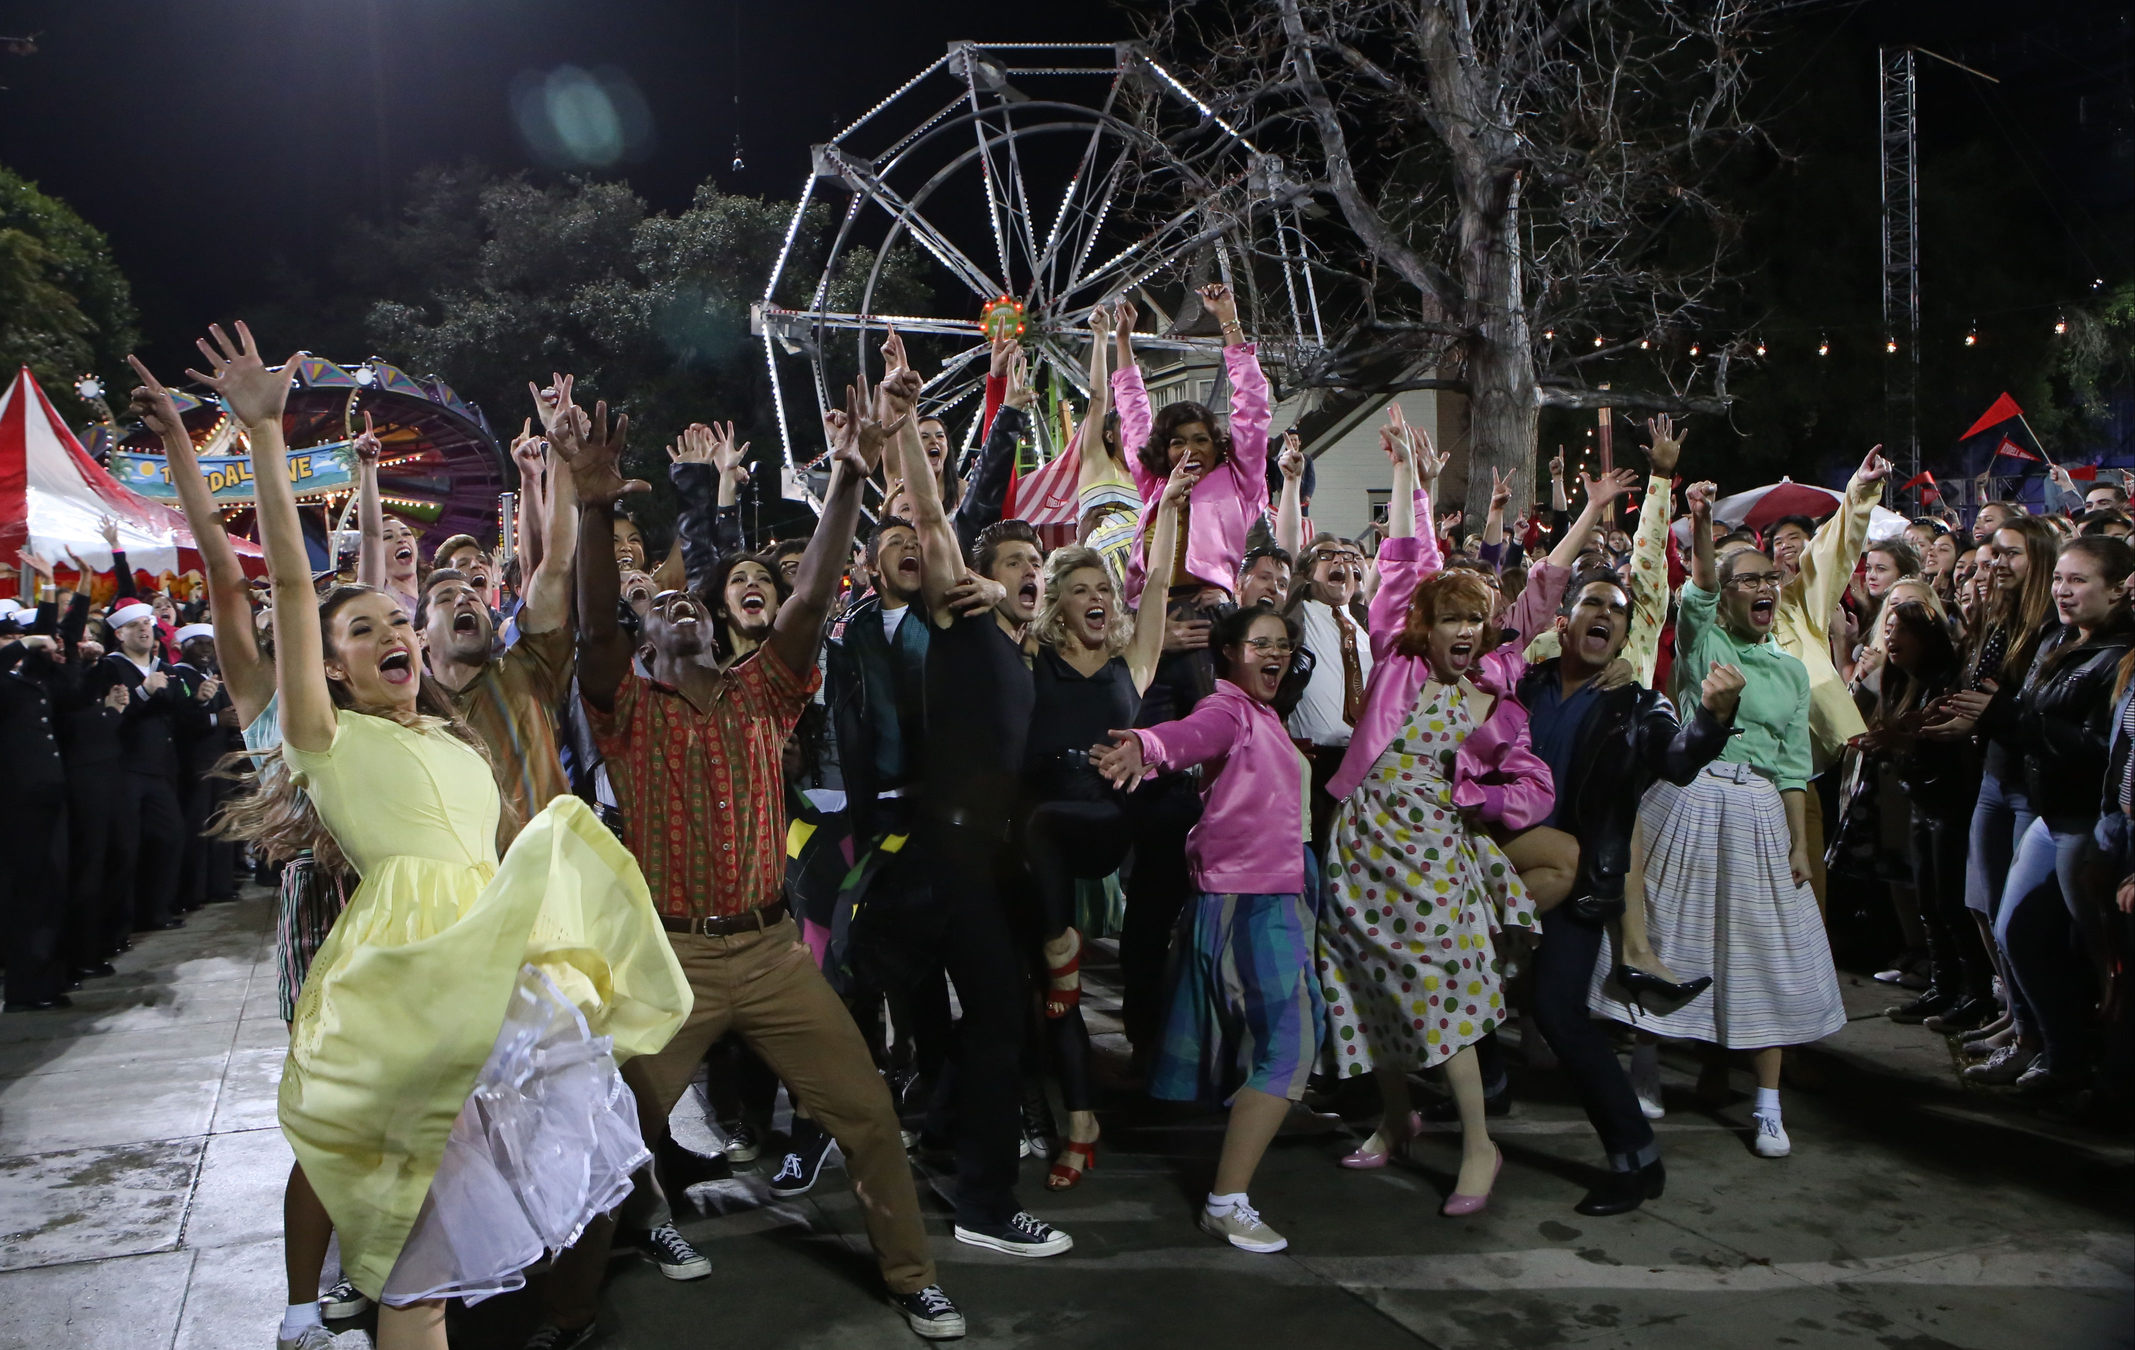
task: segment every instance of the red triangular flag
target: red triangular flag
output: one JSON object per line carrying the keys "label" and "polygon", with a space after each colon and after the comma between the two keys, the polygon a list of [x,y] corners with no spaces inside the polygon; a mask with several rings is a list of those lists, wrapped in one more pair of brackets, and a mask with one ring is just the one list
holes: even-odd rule
{"label": "red triangular flag", "polygon": [[2005,434],[1993,451],[1994,456],[2009,456],[2033,462],[2043,462],[2040,456],[2025,448]]}
{"label": "red triangular flag", "polygon": [[2066,471],[2072,480],[2089,482],[2097,479],[2098,469],[2094,466],[2070,466]]}
{"label": "red triangular flag", "polygon": [[[1959,439],[1967,439],[1999,423],[2022,416],[2022,411],[2007,392],[2003,392],[1990,407]],[[2027,454],[2025,458],[2036,458]]]}
{"label": "red triangular flag", "polygon": [[1899,491],[1909,490],[1924,483],[1931,487],[1935,486],[1931,472],[1923,471],[1899,486]]}

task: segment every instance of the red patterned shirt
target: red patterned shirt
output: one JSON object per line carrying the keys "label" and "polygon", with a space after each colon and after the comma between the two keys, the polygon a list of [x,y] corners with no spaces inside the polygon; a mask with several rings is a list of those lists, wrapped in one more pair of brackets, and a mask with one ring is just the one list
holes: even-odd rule
{"label": "red patterned shirt", "polygon": [[818,670],[798,677],[767,646],[734,667],[712,707],[702,713],[679,691],[633,673],[622,680],[612,714],[586,707],[624,819],[624,838],[643,870],[656,905],[664,916],[691,918],[744,914],[781,898],[785,869],[785,820],[781,750],[821,680]]}

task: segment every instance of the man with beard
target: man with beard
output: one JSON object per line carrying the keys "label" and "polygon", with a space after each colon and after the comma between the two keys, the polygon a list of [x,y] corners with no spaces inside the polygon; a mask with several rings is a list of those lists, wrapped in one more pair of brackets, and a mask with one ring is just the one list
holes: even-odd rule
{"label": "man with beard", "polygon": [[[645,616],[641,654],[649,675],[633,673],[631,648],[617,624],[619,573],[608,550],[616,497],[645,485],[625,482],[617,469],[628,421],[609,432],[605,404],[595,409],[589,434],[557,443],[580,492],[580,684],[622,808],[625,840],[642,866],[695,1002],[683,1027],[664,1049],[626,1065],[645,1139],[655,1145],[705,1051],[731,1031],[788,1085],[796,1104],[827,1129],[843,1150],[890,1298],[915,1331],[932,1339],[963,1335],[964,1320],[937,1284],[891,1097],[845,1007],[817,969],[784,900],[785,827],[781,751],[814,691],[818,640],[858,516],[860,489],[879,455],[884,427],[864,390],[853,390],[846,410],[828,417],[835,463],[821,518],[789,601],[775,605],[777,573],[751,557],[730,565],[718,596],[663,591]],[[606,1217],[592,1226],[550,1276],[548,1345],[582,1344],[615,1223]]]}
{"label": "man with beard", "polygon": [[[561,759],[556,711],[570,687],[574,639],[567,626],[568,590],[577,543],[578,505],[572,473],[561,469],[549,474],[554,511],[544,521],[543,558],[526,584],[525,603],[516,617],[518,640],[498,654],[493,616],[485,588],[466,572],[450,568],[435,569],[424,582],[414,621],[422,634],[428,673],[487,747],[508,809],[499,821],[500,851],[547,802],[572,790]],[[572,381],[566,375],[557,386],[555,403],[542,402],[545,421],[552,415],[551,406],[568,407]],[[577,435],[576,420],[558,417],[551,441]]]}
{"label": "man with beard", "polygon": [[[879,899],[865,942],[898,940],[914,957],[925,951],[944,963],[964,1014],[954,1043],[954,1122],[958,1171],[955,1236],[961,1242],[1024,1257],[1051,1256],[1071,1249],[1072,1238],[1022,1210],[1013,1194],[1019,1151],[1019,1058],[1028,1003],[1023,956],[1010,928],[999,880],[1019,792],[1034,689],[1023,643],[1038,606],[1043,553],[1034,530],[1022,521],[1003,521],[980,532],[970,562],[981,577],[1006,590],[993,607],[980,614],[959,614],[950,595],[965,579],[966,562],[915,428],[896,439],[920,555],[921,597],[910,618],[929,625],[921,688],[925,735],[913,840],[932,884]],[[894,412],[909,416],[920,385],[893,330],[885,344],[885,393]]]}

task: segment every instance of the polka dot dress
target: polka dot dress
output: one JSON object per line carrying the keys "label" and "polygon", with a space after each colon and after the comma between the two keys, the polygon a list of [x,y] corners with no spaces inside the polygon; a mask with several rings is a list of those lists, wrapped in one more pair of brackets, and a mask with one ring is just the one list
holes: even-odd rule
{"label": "polka dot dress", "polygon": [[1436,1066],[1492,1030],[1504,1017],[1502,971],[1493,936],[1503,927],[1535,928],[1536,915],[1516,871],[1488,834],[1468,823],[1451,803],[1455,753],[1475,724],[1458,686],[1431,681],[1402,729],[1337,815],[1331,836],[1330,901],[1322,910],[1319,966],[1336,1070],[1347,1077],[1370,1072],[1378,1056],[1408,1067]]}

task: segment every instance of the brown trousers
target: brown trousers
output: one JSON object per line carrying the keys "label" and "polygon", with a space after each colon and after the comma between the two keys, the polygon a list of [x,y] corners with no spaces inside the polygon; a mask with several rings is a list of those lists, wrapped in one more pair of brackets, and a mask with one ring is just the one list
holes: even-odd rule
{"label": "brown trousers", "polygon": [[[937,1282],[892,1099],[851,1016],[820,972],[790,917],[763,931],[723,937],[668,934],[693,993],[693,1007],[679,1032],[660,1052],[628,1061],[621,1071],[635,1094],[643,1136],[650,1147],[665,1136],[669,1114],[710,1047],[730,1033],[740,1036],[786,1085],[798,1108],[818,1122],[839,1144],[885,1283],[893,1293],[907,1294]],[[555,1261],[544,1298],[547,1316],[570,1329],[591,1322],[615,1224],[610,1217],[590,1226],[578,1244]]]}

